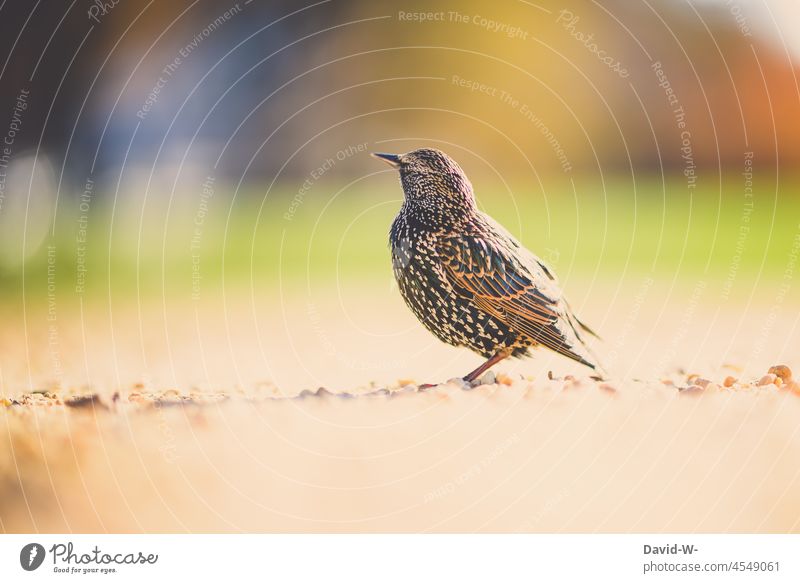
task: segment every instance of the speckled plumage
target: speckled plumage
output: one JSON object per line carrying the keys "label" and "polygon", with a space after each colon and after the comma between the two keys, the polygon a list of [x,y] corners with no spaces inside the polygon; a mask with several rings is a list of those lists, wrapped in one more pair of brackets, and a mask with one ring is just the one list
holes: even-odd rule
{"label": "speckled plumage", "polygon": [[434,149],[421,149],[402,155],[375,154],[399,170],[405,197],[402,207],[391,227],[390,236],[394,274],[405,302],[425,327],[441,340],[454,346],[465,346],[491,360],[465,378],[471,380],[498,361],[508,356],[524,357],[532,347],[543,345],[594,369],[599,368],[584,343],[580,330],[594,334],[573,315],[551,271],[502,227],[477,208],[471,184],[460,167],[444,153]]}

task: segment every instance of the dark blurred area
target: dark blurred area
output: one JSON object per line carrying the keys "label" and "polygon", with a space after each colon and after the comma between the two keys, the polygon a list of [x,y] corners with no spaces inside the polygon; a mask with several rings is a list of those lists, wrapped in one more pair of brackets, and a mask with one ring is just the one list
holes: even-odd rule
{"label": "dark blurred area", "polygon": [[[744,151],[753,151],[759,168],[796,165],[800,156],[800,109],[796,66],[793,62],[799,28],[793,3],[641,1],[456,3],[327,1],[302,5],[294,2],[88,2],[32,4],[24,0],[5,2],[2,8],[0,52],[4,57],[0,111],[8,122],[20,92],[31,92],[12,151],[36,150],[50,159],[60,190],[83,190],[87,176],[113,173],[114,183],[121,168],[155,170],[155,179],[177,179],[174,171],[161,174],[159,170],[183,164],[185,172],[215,167],[216,176],[249,182],[298,177],[343,146],[386,139],[447,140],[479,154],[503,172],[515,172],[523,163],[560,172],[566,161],[572,170],[684,170],[681,133],[654,63],[658,63],[686,116],[695,165],[715,171],[727,166],[742,167]],[[421,22],[403,14],[441,12],[442,17]]]}

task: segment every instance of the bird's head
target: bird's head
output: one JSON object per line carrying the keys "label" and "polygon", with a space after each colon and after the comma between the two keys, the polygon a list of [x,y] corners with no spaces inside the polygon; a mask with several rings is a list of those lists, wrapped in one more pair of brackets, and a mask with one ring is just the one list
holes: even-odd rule
{"label": "bird's head", "polygon": [[454,221],[475,211],[476,205],[471,183],[459,165],[445,153],[437,149],[423,148],[399,155],[380,153],[373,154],[399,171],[407,205],[417,214],[425,215],[430,221]]}

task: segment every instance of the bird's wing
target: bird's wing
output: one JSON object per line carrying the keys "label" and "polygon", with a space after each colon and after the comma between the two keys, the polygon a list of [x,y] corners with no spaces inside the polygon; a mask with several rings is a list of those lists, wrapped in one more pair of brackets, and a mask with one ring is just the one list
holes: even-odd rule
{"label": "bird's wing", "polygon": [[595,367],[583,350],[583,344],[573,324],[574,317],[570,313],[555,280],[540,261],[529,251],[523,254],[517,253],[515,242],[485,237],[477,234],[441,236],[437,250],[443,262],[445,274],[456,292],[470,299],[481,309],[499,319],[516,331],[525,335],[535,342],[589,366]]}

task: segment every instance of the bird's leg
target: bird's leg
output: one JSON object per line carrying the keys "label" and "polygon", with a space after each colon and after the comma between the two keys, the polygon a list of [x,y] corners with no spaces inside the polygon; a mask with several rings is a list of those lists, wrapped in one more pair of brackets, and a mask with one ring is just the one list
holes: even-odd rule
{"label": "bird's leg", "polygon": [[483,373],[496,364],[509,356],[510,352],[504,349],[504,350],[499,351],[476,369],[464,377],[463,381],[470,383],[480,377]]}

